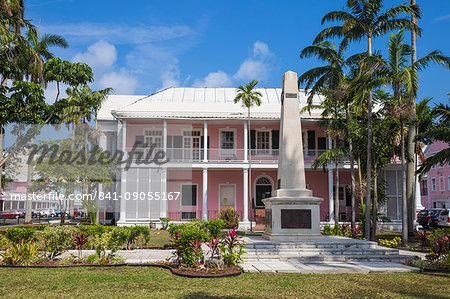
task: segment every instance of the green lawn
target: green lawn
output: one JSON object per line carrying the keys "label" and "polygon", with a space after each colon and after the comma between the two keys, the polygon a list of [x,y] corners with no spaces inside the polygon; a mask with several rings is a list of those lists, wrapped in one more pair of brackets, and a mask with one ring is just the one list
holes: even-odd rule
{"label": "green lawn", "polygon": [[151,268],[119,267],[121,268],[71,268],[49,269],[22,269],[0,268],[0,292],[3,298],[17,298],[32,297],[37,298],[50,297],[54,298],[69,297],[99,297],[106,298],[113,297],[192,298],[278,298],[282,297],[291,298],[309,298],[316,297],[336,298],[343,297],[361,298],[365,297],[370,298],[448,298],[450,293],[450,274],[416,274],[412,273],[398,274],[365,274],[311,275],[289,274],[244,274],[238,277],[218,279],[192,279],[175,276],[165,269]]}

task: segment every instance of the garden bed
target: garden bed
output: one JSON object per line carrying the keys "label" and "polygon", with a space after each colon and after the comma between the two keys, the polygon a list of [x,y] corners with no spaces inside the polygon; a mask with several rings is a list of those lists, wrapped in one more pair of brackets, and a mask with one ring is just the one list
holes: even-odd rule
{"label": "garden bed", "polygon": [[226,267],[222,269],[191,268],[187,267],[185,264],[171,263],[165,263],[137,264],[128,264],[128,266],[141,267],[158,267],[170,270],[171,273],[179,276],[193,278],[211,278],[232,277],[241,275],[243,272],[241,268],[237,266]]}

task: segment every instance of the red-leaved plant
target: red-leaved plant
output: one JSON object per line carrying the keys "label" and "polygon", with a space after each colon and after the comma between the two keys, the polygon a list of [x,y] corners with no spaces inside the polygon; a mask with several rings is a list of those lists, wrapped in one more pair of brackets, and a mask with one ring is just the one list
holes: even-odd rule
{"label": "red-leaved plant", "polygon": [[236,266],[242,262],[241,256],[246,252],[243,249],[243,245],[241,241],[242,237],[238,236],[237,232],[234,228],[229,230],[225,237],[223,242],[220,246],[220,249],[223,255],[224,263],[229,266]]}
{"label": "red-leaved plant", "polygon": [[203,255],[201,247],[202,243],[201,239],[200,242],[197,237],[195,242],[190,242],[191,247],[192,246],[194,254],[194,257],[197,264],[200,263],[200,259],[201,259]]}
{"label": "red-leaved plant", "polygon": [[78,251],[78,258],[81,259],[83,246],[88,242],[88,234],[84,233],[85,232],[81,232],[77,234],[72,235],[74,236],[74,244],[76,248]]}
{"label": "red-leaved plant", "polygon": [[219,243],[219,239],[217,237],[216,239],[212,238],[210,243],[205,243],[210,249],[211,255],[211,259],[214,258],[215,255],[218,255],[219,251],[218,252],[220,241]]}

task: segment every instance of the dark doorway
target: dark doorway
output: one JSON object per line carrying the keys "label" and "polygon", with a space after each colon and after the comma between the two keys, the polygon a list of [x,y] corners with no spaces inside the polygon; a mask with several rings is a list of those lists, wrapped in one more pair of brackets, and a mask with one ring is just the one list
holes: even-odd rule
{"label": "dark doorway", "polygon": [[271,185],[256,185],[256,192],[255,196],[256,200],[255,204],[256,208],[261,207],[261,208],[265,206],[264,205],[262,201],[262,199],[266,198],[271,197],[272,187]]}

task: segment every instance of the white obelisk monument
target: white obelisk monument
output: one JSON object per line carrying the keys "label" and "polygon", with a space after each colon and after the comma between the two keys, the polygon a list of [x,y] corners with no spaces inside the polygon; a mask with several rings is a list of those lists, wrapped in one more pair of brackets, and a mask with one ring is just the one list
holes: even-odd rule
{"label": "white obelisk monument", "polygon": [[313,197],[311,190],[306,189],[301,122],[299,108],[297,74],[291,71],[287,71],[283,76],[281,115],[280,143],[280,151],[278,163],[278,189],[274,191],[271,198],[263,199],[266,213],[265,218],[266,223],[263,238],[270,240],[298,240],[303,239],[307,236],[320,236],[320,203],[324,200],[321,198]]}

